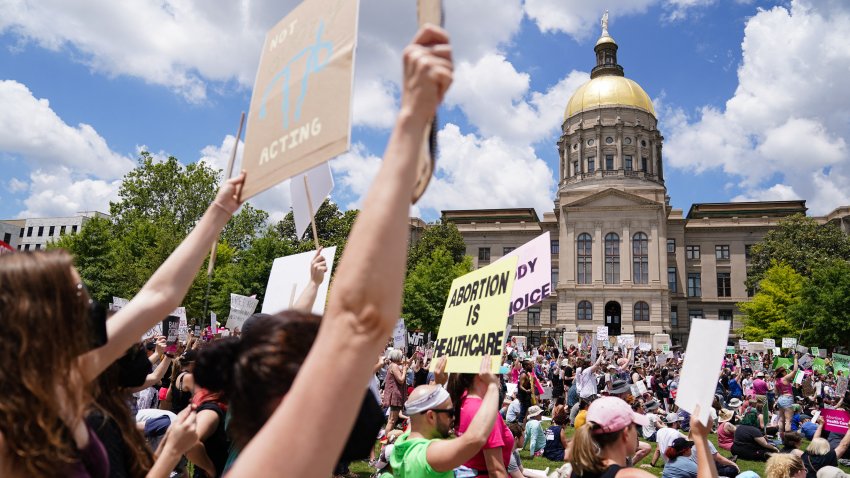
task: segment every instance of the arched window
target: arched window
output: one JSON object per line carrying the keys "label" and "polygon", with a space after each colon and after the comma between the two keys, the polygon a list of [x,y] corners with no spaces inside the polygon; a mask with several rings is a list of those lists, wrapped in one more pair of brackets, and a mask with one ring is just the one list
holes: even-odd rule
{"label": "arched window", "polygon": [[577,280],[578,284],[590,284],[592,281],[592,237],[587,233],[583,233],[578,236],[577,243]]}
{"label": "arched window", "polygon": [[649,307],[647,303],[643,301],[639,301],[634,304],[634,321],[649,321]]}
{"label": "arched window", "polygon": [[619,236],[615,233],[610,233],[605,236],[605,284],[618,284],[620,281],[620,263]]}
{"label": "arched window", "polygon": [[584,300],[579,302],[577,309],[578,320],[592,320],[592,304],[588,301]]}
{"label": "arched window", "polygon": [[648,238],[646,234],[638,231],[633,237],[633,283],[638,284],[648,284]]}

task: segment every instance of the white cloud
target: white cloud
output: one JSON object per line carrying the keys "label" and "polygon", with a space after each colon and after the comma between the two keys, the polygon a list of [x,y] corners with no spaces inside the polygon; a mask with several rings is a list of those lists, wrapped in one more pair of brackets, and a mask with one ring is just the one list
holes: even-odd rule
{"label": "white cloud", "polygon": [[0,102],[3,106],[0,110],[0,151],[24,157],[34,167],[55,167],[60,165],[69,168],[78,173],[91,174],[99,178],[112,179],[122,176],[134,166],[133,160],[112,151],[104,139],[89,124],[80,124],[75,127],[67,124],[52,110],[47,99],[37,99],[25,85],[12,80],[0,81]]}
{"label": "white cloud", "polygon": [[17,178],[13,178],[8,181],[6,189],[13,193],[17,193],[25,191],[30,188],[28,183]]}
{"label": "white cloud", "polygon": [[820,3],[795,0],[789,6],[761,10],[747,22],[742,48],[743,60],[738,72],[738,87],[723,109],[709,106],[702,107],[692,120],[683,110],[665,109],[663,122],[668,135],[665,147],[666,158],[671,166],[699,172],[716,168],[740,178],[740,185],[744,192],[739,198],[805,198],[812,214],[823,214],[838,206],[850,203],[850,154],[847,143],[850,137],[850,96],[839,94],[846,83],[846,73],[850,68],[850,52],[845,48],[830,48],[829,45],[843,45],[850,27],[850,4],[840,2]]}
{"label": "white cloud", "polygon": [[364,145],[358,143],[353,146],[351,151],[338,157],[330,162],[334,175],[336,186],[356,198],[344,206],[348,209],[361,208],[362,200],[373,181],[380,167],[382,159],[369,153]]}
{"label": "white cloud", "polygon": [[23,201],[25,209],[18,214],[19,218],[65,216],[73,216],[76,212],[89,211],[109,212],[109,202],[119,199],[117,195],[121,180],[105,180],[76,177],[65,165],[50,170],[38,169],[32,172],[30,176],[30,195]]}
{"label": "white cloud", "polygon": [[510,143],[523,144],[532,144],[547,138],[553,131],[558,129],[563,121],[564,109],[571,95],[578,87],[590,78],[586,72],[573,71],[545,92],[530,92],[530,74],[517,72],[512,63],[499,53],[488,53],[474,63],[462,61],[456,67],[454,82],[445,102],[451,106],[459,106],[473,125],[485,136],[498,136]]}

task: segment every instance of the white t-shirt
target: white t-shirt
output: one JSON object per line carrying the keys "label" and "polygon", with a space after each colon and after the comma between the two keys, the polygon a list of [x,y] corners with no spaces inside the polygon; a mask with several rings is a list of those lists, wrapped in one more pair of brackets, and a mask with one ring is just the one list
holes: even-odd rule
{"label": "white t-shirt", "polygon": [[646,413],[645,416],[649,420],[649,424],[645,426],[642,426],[642,432],[644,438],[648,438],[652,436],[652,434],[656,432],[656,424],[658,420],[658,415],[651,413]]}
{"label": "white t-shirt", "polygon": [[588,398],[597,394],[597,386],[598,384],[596,375],[593,372],[590,367],[582,370],[578,378],[578,384],[577,386],[580,398]]}
{"label": "white t-shirt", "polygon": [[675,439],[681,437],[687,439],[687,437],[678,430],[670,427],[665,427],[657,430],[656,440],[658,447],[658,449],[665,464],[668,460],[665,454],[666,449],[671,446]]}

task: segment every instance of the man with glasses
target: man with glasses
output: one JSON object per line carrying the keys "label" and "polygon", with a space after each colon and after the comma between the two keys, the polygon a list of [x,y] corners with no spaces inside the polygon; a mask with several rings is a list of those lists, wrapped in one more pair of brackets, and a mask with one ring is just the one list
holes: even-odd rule
{"label": "man with glasses", "polygon": [[409,418],[409,431],[400,436],[395,442],[390,461],[394,477],[399,478],[412,478],[427,477],[450,478],[454,476],[453,470],[472,458],[485,445],[494,425],[498,414],[499,394],[499,380],[490,371],[490,356],[483,358],[479,375],[488,386],[486,394],[478,411],[464,434],[456,439],[448,439],[455,421],[453,404],[448,392],[443,388],[447,378],[444,372],[446,364],[445,356],[439,359],[435,373],[437,385],[423,385],[416,388],[405,403],[404,412]]}

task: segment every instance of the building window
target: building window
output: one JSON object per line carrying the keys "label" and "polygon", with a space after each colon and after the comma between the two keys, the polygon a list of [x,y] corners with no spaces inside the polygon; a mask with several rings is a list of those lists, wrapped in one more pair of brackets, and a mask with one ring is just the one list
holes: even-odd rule
{"label": "building window", "polygon": [[555,268],[551,268],[551,288],[553,292],[554,292],[559,280],[559,269]]}
{"label": "building window", "polygon": [[41,248],[41,244],[35,244],[34,247],[36,250],[40,250]]}
{"label": "building window", "polygon": [[78,226],[76,225],[72,225],[71,233],[74,234],[76,234],[78,229],[77,230]]}
{"label": "building window", "polygon": [[722,272],[717,274],[717,293],[718,297],[731,297],[731,280],[729,272]]}
{"label": "building window", "polygon": [[686,245],[686,258],[690,260],[700,260],[700,245]]}
{"label": "building window", "polygon": [[63,224],[60,228],[60,236],[65,234],[66,232],[66,226],[64,225]]}
{"label": "building window", "polygon": [[12,235],[11,233],[5,233],[4,236],[3,242],[7,243],[8,245],[11,241]]}
{"label": "building window", "polygon": [[559,240],[555,239],[557,240],[551,240],[551,254],[558,254],[559,252]]}
{"label": "building window", "polygon": [[668,287],[671,293],[677,293],[677,271],[676,267],[668,267]]}
{"label": "building window", "polygon": [[730,252],[729,245],[715,245],[715,255],[717,260],[729,260],[730,256]]}
{"label": "building window", "polygon": [[539,306],[535,306],[527,308],[528,325],[533,325],[540,326],[540,313],[541,311]]}
{"label": "building window", "polygon": [[687,280],[688,280],[688,297],[701,297],[701,277],[700,273],[694,272],[689,272]]}
{"label": "building window", "polygon": [[592,320],[592,304],[588,301],[584,300],[579,302],[577,312],[578,310],[578,320]]}
{"label": "building window", "polygon": [[38,237],[42,237],[43,235],[44,230],[44,226],[39,226],[38,229]]}
{"label": "building window", "polygon": [[587,160],[588,167],[587,169],[588,173],[593,173],[595,170],[595,157],[589,157]]}
{"label": "building window", "polygon": [[636,284],[648,284],[648,238],[646,234],[638,231],[633,237],[633,282]]}
{"label": "building window", "polygon": [[577,282],[580,284],[590,284],[592,281],[592,253],[591,249],[592,245],[592,241],[591,236],[587,233],[583,233],[579,235],[577,242]]}
{"label": "building window", "polygon": [[23,228],[20,229],[19,237],[21,238],[25,237],[24,236],[25,229]]}
{"label": "building window", "polygon": [[556,324],[557,322],[557,303],[553,303],[551,304],[550,305],[550,323],[552,324]]}
{"label": "building window", "polygon": [[478,250],[478,258],[479,262],[489,262],[490,260],[490,248],[488,247],[480,247]]}
{"label": "building window", "polygon": [[26,244],[24,247],[24,250],[27,251],[30,249],[30,244]]}
{"label": "building window", "polygon": [[676,240],[674,239],[667,239],[667,252],[670,253],[675,253],[676,251]]}
{"label": "building window", "polygon": [[641,160],[641,171],[643,172],[647,172],[647,169],[648,161],[646,157],[643,157]]}
{"label": "building window", "polygon": [[510,253],[514,250],[515,250],[515,247],[503,247],[503,255],[506,255]]}
{"label": "building window", "polygon": [[17,250],[20,250],[18,251],[22,250],[22,245],[20,244],[17,245]]}
{"label": "building window", "polygon": [[614,156],[612,155],[606,155],[605,158],[605,162],[606,160],[605,166],[606,170],[614,170]]}
{"label": "building window", "polygon": [[32,237],[33,230],[33,226],[32,228],[31,226],[27,228],[27,237]]}
{"label": "building window", "polygon": [[628,155],[624,156],[624,170],[629,171],[633,170],[633,160],[631,155]]}
{"label": "building window", "polygon": [[53,237],[55,233],[55,226],[50,226],[48,235],[51,237]]}
{"label": "building window", "polygon": [[605,236],[605,283],[610,284],[618,284],[620,281],[620,264],[619,241],[619,236],[615,233],[610,233]]}
{"label": "building window", "polygon": [[577,160],[575,161],[573,161],[573,175],[578,175],[580,171],[579,170],[579,164]]}
{"label": "building window", "polygon": [[719,320],[732,321],[733,319],[733,311],[730,309],[722,309],[720,310],[719,311]]}
{"label": "building window", "polygon": [[507,320],[508,325],[512,325],[514,324],[515,316],[513,315],[509,315],[508,318],[508,322]]}
{"label": "building window", "polygon": [[703,311],[700,309],[690,309],[688,312],[690,322],[691,321],[695,319],[703,319],[704,317]]}
{"label": "building window", "polygon": [[751,254],[752,244],[747,244],[744,246],[745,250],[745,261],[748,262],[749,262],[751,258]]}
{"label": "building window", "polygon": [[633,315],[634,317],[634,321],[649,321],[649,307],[647,303],[643,301],[639,301],[634,304],[634,311]]}
{"label": "building window", "polygon": [[671,306],[670,315],[670,322],[671,326],[678,326],[678,311],[677,306]]}

